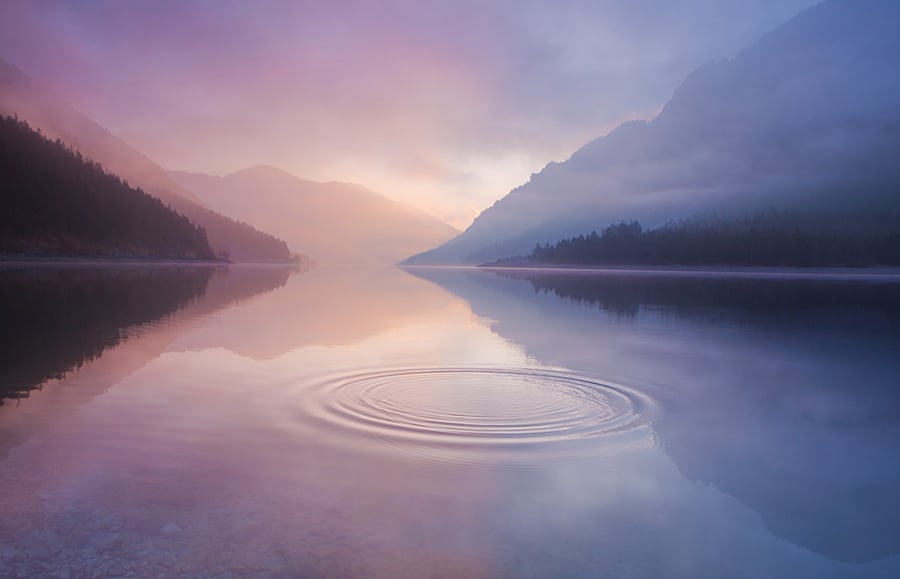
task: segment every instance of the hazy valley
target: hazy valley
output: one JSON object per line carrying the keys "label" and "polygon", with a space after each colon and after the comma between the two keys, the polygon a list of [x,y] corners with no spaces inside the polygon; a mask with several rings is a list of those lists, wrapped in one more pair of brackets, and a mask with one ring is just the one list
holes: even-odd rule
{"label": "hazy valley", "polygon": [[0,24],[0,577],[333,578],[883,579],[900,575],[900,162],[900,3],[893,0],[742,0],[362,2],[44,2],[5,0]]}
{"label": "hazy valley", "polygon": [[304,180],[273,167],[257,166],[222,177],[182,172],[169,172],[170,177],[182,187],[196,196],[207,206],[227,216],[244,221],[263,231],[269,232],[287,241],[291,248],[301,252],[305,248],[318,261],[324,263],[370,263],[393,264],[413,254],[443,243],[459,234],[458,230],[412,207],[391,200],[357,185],[345,183],[320,183]]}

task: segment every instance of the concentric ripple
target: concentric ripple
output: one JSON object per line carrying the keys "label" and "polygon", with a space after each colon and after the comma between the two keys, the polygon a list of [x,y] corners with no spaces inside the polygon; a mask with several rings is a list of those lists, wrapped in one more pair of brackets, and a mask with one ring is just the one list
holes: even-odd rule
{"label": "concentric ripple", "polygon": [[458,368],[412,368],[340,376],[316,385],[308,411],[318,427],[330,430],[332,435],[351,436],[354,446],[377,440],[383,446],[437,459],[471,463],[506,463],[539,460],[543,452],[558,456],[619,449],[634,445],[647,446],[652,440],[647,417],[653,403],[646,396],[625,387],[563,372],[539,369]]}

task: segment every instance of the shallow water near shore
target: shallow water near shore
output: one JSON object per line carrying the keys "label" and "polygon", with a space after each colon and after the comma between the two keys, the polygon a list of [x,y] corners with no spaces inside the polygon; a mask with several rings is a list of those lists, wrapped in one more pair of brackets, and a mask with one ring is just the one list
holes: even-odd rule
{"label": "shallow water near shore", "polygon": [[0,576],[283,577],[743,577],[880,578],[900,575],[900,325],[900,278],[893,276],[824,278],[705,275],[457,269],[380,269],[171,266],[93,266],[73,268],[17,267],[0,273],[3,369],[0,383]]}

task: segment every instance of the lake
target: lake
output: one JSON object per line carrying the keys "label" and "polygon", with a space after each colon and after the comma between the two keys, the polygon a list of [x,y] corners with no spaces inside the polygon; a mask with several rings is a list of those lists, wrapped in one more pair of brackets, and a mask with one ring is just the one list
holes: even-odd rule
{"label": "lake", "polygon": [[886,578],[900,575],[900,277],[815,274],[602,272],[448,269],[377,269],[153,266],[20,266],[0,268],[0,577],[331,577]]}

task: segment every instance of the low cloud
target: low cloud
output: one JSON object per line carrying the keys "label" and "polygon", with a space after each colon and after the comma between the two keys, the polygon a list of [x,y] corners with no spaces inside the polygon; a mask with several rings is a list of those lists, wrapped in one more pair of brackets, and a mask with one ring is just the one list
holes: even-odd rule
{"label": "low cloud", "polygon": [[[10,0],[0,30],[0,52],[31,75],[46,81],[88,114],[166,166],[221,174],[266,161],[313,179],[356,180],[398,167],[397,158],[424,159],[422,171],[400,170],[383,184],[392,183],[388,195],[425,205],[471,204],[456,198],[462,188],[459,178],[481,156],[505,155],[546,160],[560,160],[619,120],[641,115],[663,104],[682,76],[704,61],[729,55],[814,0],[685,0],[677,3],[639,2],[428,2],[396,1],[354,4],[309,2],[117,2],[99,0],[71,3]],[[490,186],[511,186],[528,178],[526,172],[518,176],[475,175],[467,186],[484,207],[507,192]]]}

